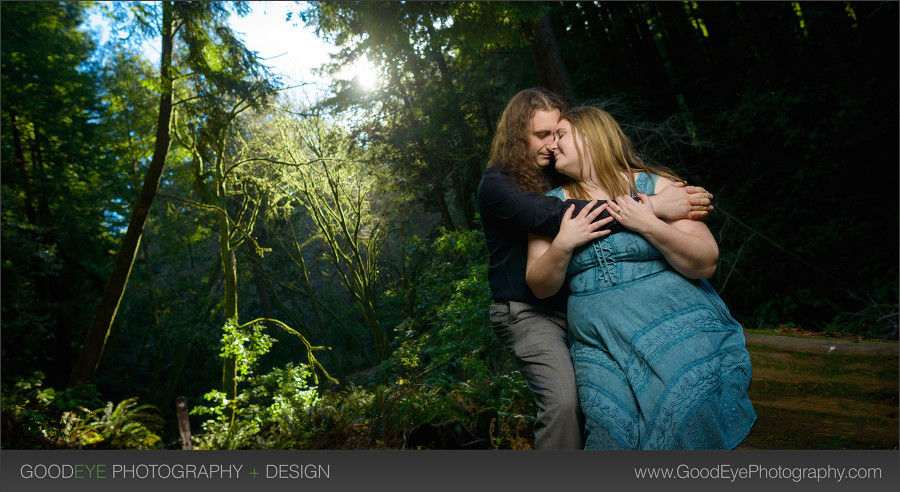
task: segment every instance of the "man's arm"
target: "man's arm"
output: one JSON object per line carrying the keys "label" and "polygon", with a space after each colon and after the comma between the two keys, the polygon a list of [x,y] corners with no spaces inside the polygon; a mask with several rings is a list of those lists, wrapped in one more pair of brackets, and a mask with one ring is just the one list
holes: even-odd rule
{"label": "man's arm", "polygon": [[659,217],[672,220],[686,218],[697,220],[705,220],[713,209],[711,202],[713,195],[700,186],[686,186],[686,182],[672,182],[674,183],[661,189],[659,193],[649,197],[655,213]]}
{"label": "man's arm", "polygon": [[[497,171],[488,171],[484,175],[478,189],[478,204],[482,217],[490,217],[496,220],[509,221],[515,226],[531,233],[552,237],[558,233],[563,216],[570,205],[575,205],[574,214],[578,214],[589,202],[581,200],[560,200],[554,197],[534,193],[520,189],[508,174]],[[608,212],[604,210],[595,223],[597,230],[609,231],[613,224]],[[621,230],[621,226],[615,225],[615,232]],[[606,202],[600,201],[597,206]]]}

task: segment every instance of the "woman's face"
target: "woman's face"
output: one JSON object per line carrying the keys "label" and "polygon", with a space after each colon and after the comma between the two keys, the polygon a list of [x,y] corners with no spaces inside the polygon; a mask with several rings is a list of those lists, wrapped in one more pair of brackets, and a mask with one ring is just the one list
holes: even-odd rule
{"label": "woman's face", "polygon": [[555,168],[558,172],[576,180],[580,180],[582,176],[582,163],[575,146],[575,140],[576,136],[568,120],[562,119],[557,124],[555,139],[553,143],[549,148],[553,153],[555,160]]}

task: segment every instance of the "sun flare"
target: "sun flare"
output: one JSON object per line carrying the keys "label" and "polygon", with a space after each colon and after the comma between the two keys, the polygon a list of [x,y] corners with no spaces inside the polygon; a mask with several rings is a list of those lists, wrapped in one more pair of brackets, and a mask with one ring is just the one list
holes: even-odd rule
{"label": "sun flare", "polygon": [[346,79],[351,79],[353,83],[362,89],[368,91],[373,89],[377,86],[378,80],[378,74],[375,66],[370,62],[365,55],[344,68],[339,77]]}

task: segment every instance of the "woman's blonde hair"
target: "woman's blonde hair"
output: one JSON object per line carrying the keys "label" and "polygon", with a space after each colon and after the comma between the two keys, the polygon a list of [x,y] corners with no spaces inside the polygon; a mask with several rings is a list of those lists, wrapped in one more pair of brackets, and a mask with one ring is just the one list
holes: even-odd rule
{"label": "woman's blonde hair", "polygon": [[[587,158],[591,159],[601,185],[610,193],[610,198],[626,195],[637,195],[634,174],[642,171],[656,174],[678,181],[682,180],[667,168],[648,165],[635,153],[631,142],[620,126],[610,114],[596,107],[582,106],[565,111],[560,118],[570,121],[573,131],[573,139],[577,153],[582,161]],[[566,179],[563,186],[571,198],[590,200],[590,193],[575,180]],[[586,144],[586,149],[582,149],[582,143]]]}

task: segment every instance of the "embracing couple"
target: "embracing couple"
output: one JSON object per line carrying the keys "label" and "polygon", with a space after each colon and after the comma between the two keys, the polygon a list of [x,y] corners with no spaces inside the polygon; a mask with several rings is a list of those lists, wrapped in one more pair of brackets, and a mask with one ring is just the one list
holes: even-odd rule
{"label": "embracing couple", "polygon": [[732,449],[744,439],[757,418],[747,394],[752,368],[742,329],[706,279],[714,273],[718,258],[718,245],[702,219],[707,216],[712,196],[704,188],[688,186],[668,169],[648,166],[635,154],[627,136],[610,114],[593,107],[568,108],[561,98],[542,87],[520,91],[509,102],[500,119],[477,196],[484,233],[490,253],[489,278],[493,301],[490,312],[491,327],[517,362],[538,407],[534,449]]}

